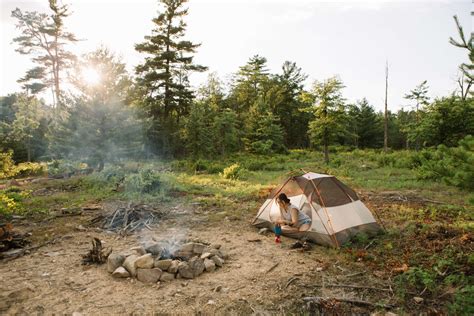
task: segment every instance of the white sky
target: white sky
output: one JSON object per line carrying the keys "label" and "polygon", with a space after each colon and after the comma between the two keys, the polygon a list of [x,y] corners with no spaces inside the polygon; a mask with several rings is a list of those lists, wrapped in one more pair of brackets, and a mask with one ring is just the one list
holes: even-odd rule
{"label": "white sky", "polygon": [[[223,80],[227,78],[256,53],[268,58],[268,66],[272,72],[279,72],[284,60],[295,61],[309,77],[308,85],[316,79],[321,80],[333,75],[339,75],[347,87],[343,93],[350,102],[365,97],[379,110],[383,108],[385,60],[389,60],[389,108],[395,110],[408,103],[402,96],[424,80],[428,80],[431,97],[447,95],[456,88],[455,81],[459,64],[467,61],[467,52],[449,44],[449,36],[458,37],[452,15],[458,15],[467,35],[472,31],[472,0],[392,1],[376,0],[366,1],[254,0],[190,0],[189,7],[187,39],[202,43],[194,60],[218,73]],[[67,28],[85,41],[78,42],[73,49],[77,53],[88,52],[103,44],[122,56],[131,70],[144,58],[134,50],[134,44],[142,42],[144,36],[150,34],[152,27],[151,19],[157,16],[157,0],[64,0],[74,13],[66,21]],[[15,8],[48,12],[47,0],[0,0],[0,19],[1,31],[0,96],[20,90],[16,82],[31,65],[28,57],[17,54],[11,42],[19,34],[9,13]],[[191,76],[192,84],[197,85],[205,81],[206,73]]]}

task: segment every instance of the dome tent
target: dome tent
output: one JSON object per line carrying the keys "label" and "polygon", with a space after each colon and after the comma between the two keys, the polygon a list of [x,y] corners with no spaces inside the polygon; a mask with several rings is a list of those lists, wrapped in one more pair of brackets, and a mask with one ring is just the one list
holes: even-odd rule
{"label": "dome tent", "polygon": [[312,222],[310,229],[304,232],[283,232],[286,236],[294,238],[306,238],[318,244],[329,246],[338,247],[360,232],[371,234],[379,232],[380,227],[369,209],[364,205],[355,192],[333,176],[309,172],[301,176],[291,177],[275,189],[260,208],[252,224],[258,227],[274,228],[273,221],[281,215],[276,199],[280,193],[285,193],[294,205],[311,218]]}

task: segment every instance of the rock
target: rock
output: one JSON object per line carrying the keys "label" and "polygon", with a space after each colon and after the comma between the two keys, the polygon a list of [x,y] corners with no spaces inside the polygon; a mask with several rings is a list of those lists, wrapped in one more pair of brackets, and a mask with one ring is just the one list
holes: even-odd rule
{"label": "rock", "polygon": [[192,258],[191,258],[188,263],[191,268],[193,271],[194,277],[196,277],[200,275],[204,272],[205,268],[204,261],[198,257],[197,256]]}
{"label": "rock", "polygon": [[194,243],[187,243],[183,245],[182,245],[179,250],[179,251],[184,252],[193,252],[194,247]]}
{"label": "rock", "polygon": [[212,256],[212,254],[208,252],[203,253],[200,257],[202,259],[206,259]]}
{"label": "rock", "polygon": [[173,260],[169,259],[165,259],[163,260],[155,260],[154,262],[154,266],[155,268],[159,268],[163,271],[169,270],[168,269],[171,265]]}
{"label": "rock", "polygon": [[211,247],[215,249],[220,249],[221,248],[221,244],[212,244]]}
{"label": "rock", "polygon": [[222,252],[221,251],[221,250],[210,247],[206,247],[204,251],[202,252],[204,253],[208,252],[212,254],[210,255],[217,256],[218,256],[222,258],[223,256]]}
{"label": "rock", "polygon": [[215,263],[216,266],[221,267],[223,266],[224,262],[224,260],[218,256],[214,256],[210,258],[212,259],[211,260]]}
{"label": "rock", "polygon": [[214,305],[217,303],[213,300],[209,300],[207,303],[207,305]]}
{"label": "rock", "polygon": [[184,277],[182,278],[193,279],[194,277],[194,272],[191,266],[186,262],[180,262],[178,266],[178,270],[179,276]]}
{"label": "rock", "polygon": [[152,254],[148,253],[149,254],[146,254],[137,258],[135,262],[135,264],[136,268],[145,269],[149,269],[153,268],[154,264],[154,260],[153,259]]}
{"label": "rock", "polygon": [[163,272],[160,277],[160,281],[171,281],[175,279],[175,275],[171,273],[165,272]]}
{"label": "rock", "polygon": [[118,267],[122,266],[122,265],[125,260],[125,255],[113,253],[109,255],[107,259],[107,270],[109,273],[113,273]]}
{"label": "rock", "polygon": [[196,254],[201,255],[203,251],[206,246],[203,244],[199,243],[195,243],[193,248],[193,252]]}
{"label": "rock", "polygon": [[120,266],[113,271],[112,276],[118,278],[126,278],[130,276],[130,274],[124,267]]}
{"label": "rock", "polygon": [[131,276],[136,276],[136,271],[135,262],[138,258],[138,256],[136,255],[131,255],[127,257],[123,263],[123,267],[129,272]]}
{"label": "rock", "polygon": [[146,253],[145,249],[141,246],[136,246],[138,247],[134,247],[129,250],[137,251],[135,252],[140,256],[142,256],[146,254]]}
{"label": "rock", "polygon": [[142,282],[147,283],[156,283],[160,278],[162,273],[161,269],[157,268],[149,269],[139,269],[141,268],[137,269],[137,279]]}
{"label": "rock", "polygon": [[172,260],[171,265],[167,268],[169,269],[167,269],[169,273],[177,273],[178,271],[178,269],[180,261],[176,260]]}
{"label": "rock", "polygon": [[213,260],[208,259],[204,259],[204,264],[206,272],[211,272],[215,270],[216,266],[216,265]]}
{"label": "rock", "polygon": [[160,256],[162,251],[162,247],[157,243],[153,244],[152,244],[146,247],[145,250],[147,253],[151,253],[153,256],[158,257]]}
{"label": "rock", "polygon": [[415,303],[419,304],[423,302],[424,300],[423,298],[419,297],[413,297],[413,299],[415,302]]}

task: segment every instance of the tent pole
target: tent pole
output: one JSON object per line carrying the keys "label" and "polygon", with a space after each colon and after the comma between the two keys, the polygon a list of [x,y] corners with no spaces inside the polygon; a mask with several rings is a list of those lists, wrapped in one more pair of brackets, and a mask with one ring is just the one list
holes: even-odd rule
{"label": "tent pole", "polygon": [[[253,225],[257,219],[266,208],[270,202],[274,199],[274,198],[275,197],[271,198],[257,215],[254,219],[251,224]],[[274,196],[278,195],[287,183],[295,177],[289,177],[280,188],[275,194]]]}
{"label": "tent pole", "polygon": [[311,182],[316,191],[321,202],[324,210],[328,219],[328,222],[330,226],[333,233],[334,242],[335,242],[337,248],[341,247],[340,246],[335,235],[335,232],[333,227],[332,222],[327,211],[327,209],[319,191],[317,187],[314,183],[312,179],[311,178]]}

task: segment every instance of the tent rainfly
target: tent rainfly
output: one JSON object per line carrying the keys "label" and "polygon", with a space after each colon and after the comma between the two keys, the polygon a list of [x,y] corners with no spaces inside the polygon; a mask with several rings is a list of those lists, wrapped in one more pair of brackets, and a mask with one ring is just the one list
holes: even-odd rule
{"label": "tent rainfly", "polygon": [[327,246],[338,247],[360,232],[371,235],[380,231],[380,227],[371,212],[361,201],[355,192],[333,176],[309,172],[304,175],[290,178],[273,190],[269,197],[260,208],[252,224],[258,227],[274,228],[273,221],[280,216],[279,206],[275,200],[280,193],[285,193],[294,205],[311,218],[312,222],[310,229],[305,232],[283,232],[286,236],[294,238],[306,238],[318,244]]}

